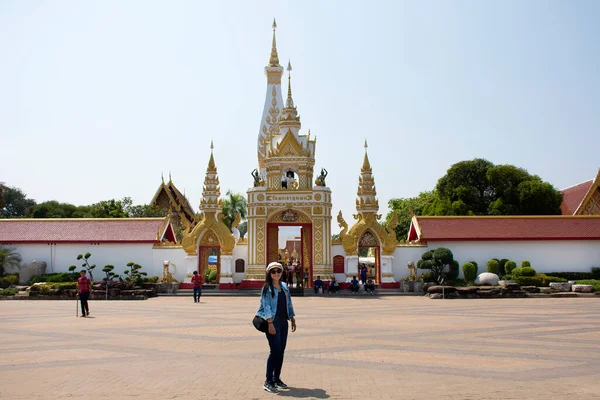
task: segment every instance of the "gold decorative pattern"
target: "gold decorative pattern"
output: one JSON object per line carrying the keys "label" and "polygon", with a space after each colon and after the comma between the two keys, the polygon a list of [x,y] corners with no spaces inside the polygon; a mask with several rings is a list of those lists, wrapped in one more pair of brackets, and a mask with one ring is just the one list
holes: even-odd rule
{"label": "gold decorative pattern", "polygon": [[266,213],[265,208],[263,207],[257,207],[256,210],[256,215],[265,215]]}
{"label": "gold decorative pattern", "polygon": [[266,235],[265,237],[266,224],[264,220],[257,220],[256,223],[257,236],[256,237],[257,242],[256,249],[257,253],[256,255],[257,265],[266,265],[265,260],[265,251]]}
{"label": "gold decorative pattern", "polygon": [[321,194],[318,193],[314,195],[314,199],[317,201],[320,201],[322,198]]}
{"label": "gold decorative pattern", "polygon": [[314,226],[314,261],[316,265],[323,264],[323,246],[322,242],[323,236],[323,219],[316,219]]}
{"label": "gold decorative pattern", "polygon": [[264,200],[264,196],[263,194],[259,194],[257,197],[258,202],[259,201],[263,201]]}
{"label": "gold decorative pattern", "polygon": [[323,211],[322,207],[318,206],[313,208],[313,214],[316,215],[320,215],[324,212]]}
{"label": "gold decorative pattern", "polygon": [[208,229],[202,236],[200,242],[200,246],[218,246],[220,245],[218,237],[212,229]]}
{"label": "gold decorative pattern", "polygon": [[[307,215],[302,212],[297,212],[297,210],[286,209],[278,211],[271,215],[271,217],[267,219],[270,222],[296,223],[309,223],[313,221]],[[293,218],[292,215],[296,215]]]}
{"label": "gold decorative pattern", "polygon": [[278,226],[268,226],[268,258],[266,264],[271,262],[278,261]]}
{"label": "gold decorative pattern", "polygon": [[367,230],[372,230],[382,242],[381,244],[383,255],[391,255],[394,253],[397,243],[395,228],[398,222],[396,211],[385,229],[376,219],[376,214],[372,213],[358,214],[358,220],[349,230],[340,210],[338,217],[338,223],[341,229],[340,238],[347,254],[353,254],[357,252],[359,241]]}

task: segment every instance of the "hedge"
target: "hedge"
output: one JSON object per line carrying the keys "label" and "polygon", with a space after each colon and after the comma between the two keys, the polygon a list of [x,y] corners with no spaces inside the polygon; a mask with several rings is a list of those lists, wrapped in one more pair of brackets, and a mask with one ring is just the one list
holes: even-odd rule
{"label": "hedge", "polygon": [[29,282],[30,285],[41,282],[76,282],[80,275],[78,272],[68,273],[70,272],[65,272],[61,273],[55,273],[37,276],[34,276]]}
{"label": "hedge", "polygon": [[12,288],[10,288],[6,289],[0,290],[0,296],[13,296],[17,294],[17,290]]}
{"label": "hedge", "polygon": [[495,260],[496,259],[492,259],[488,261],[487,260],[486,267],[487,272],[492,273],[498,275],[499,271],[499,261]]}
{"label": "hedge", "polygon": [[536,275],[536,270],[530,267],[522,267],[520,268],[516,268],[511,271],[511,275],[514,277],[523,276],[532,277]]}
{"label": "hedge", "polygon": [[574,280],[576,281],[586,279],[600,279],[599,275],[592,272],[549,272],[545,275],[552,276],[562,278],[569,280]]}

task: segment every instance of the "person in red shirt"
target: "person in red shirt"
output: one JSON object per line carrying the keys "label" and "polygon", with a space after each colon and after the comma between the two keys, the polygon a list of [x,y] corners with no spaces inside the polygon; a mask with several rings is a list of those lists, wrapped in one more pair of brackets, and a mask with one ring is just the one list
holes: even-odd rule
{"label": "person in red shirt", "polygon": [[89,310],[88,301],[90,293],[91,281],[86,275],[86,270],[80,270],[80,276],[77,281],[78,292],[81,304],[81,309],[82,313],[81,317],[89,316]]}
{"label": "person in red shirt", "polygon": [[193,284],[194,303],[199,303],[200,301],[201,292],[202,286],[202,276],[197,272],[199,271],[193,271],[193,276],[191,280]]}

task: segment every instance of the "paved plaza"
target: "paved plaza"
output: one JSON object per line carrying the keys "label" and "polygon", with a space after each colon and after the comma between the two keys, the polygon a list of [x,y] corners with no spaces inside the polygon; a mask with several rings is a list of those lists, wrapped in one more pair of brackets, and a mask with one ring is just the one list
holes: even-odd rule
{"label": "paved plaza", "polygon": [[[432,300],[422,297],[381,297],[324,297],[294,298],[299,331],[289,336],[282,379],[292,387],[278,396],[302,398],[377,399],[423,399],[436,398],[465,399],[600,399],[600,298],[546,299]],[[262,390],[268,346],[264,336],[252,328],[251,319],[258,306],[258,297],[203,297],[201,304],[194,304],[190,296],[134,301],[90,301],[92,319],[75,318],[75,301],[0,301],[0,399],[260,399],[276,397]]]}

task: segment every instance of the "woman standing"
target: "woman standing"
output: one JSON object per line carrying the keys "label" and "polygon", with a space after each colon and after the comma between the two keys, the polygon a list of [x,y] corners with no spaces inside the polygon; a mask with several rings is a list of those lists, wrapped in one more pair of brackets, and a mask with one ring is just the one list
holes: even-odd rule
{"label": "woman standing", "polygon": [[278,393],[278,389],[286,389],[289,387],[280,379],[288,333],[288,320],[291,320],[291,329],[293,333],[296,329],[295,315],[289,289],[286,283],[281,280],[283,269],[282,265],[277,262],[271,262],[266,269],[266,273],[265,282],[261,292],[261,299],[260,306],[256,315],[268,321],[268,331],[266,334],[270,349],[270,354],[267,361],[266,378],[263,388],[267,391],[273,393]]}

